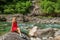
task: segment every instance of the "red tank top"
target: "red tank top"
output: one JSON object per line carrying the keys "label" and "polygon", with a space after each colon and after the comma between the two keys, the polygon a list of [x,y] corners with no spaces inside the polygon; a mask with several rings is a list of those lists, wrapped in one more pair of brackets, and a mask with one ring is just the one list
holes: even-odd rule
{"label": "red tank top", "polygon": [[18,27],[17,24],[17,22],[12,22],[12,32],[16,31]]}

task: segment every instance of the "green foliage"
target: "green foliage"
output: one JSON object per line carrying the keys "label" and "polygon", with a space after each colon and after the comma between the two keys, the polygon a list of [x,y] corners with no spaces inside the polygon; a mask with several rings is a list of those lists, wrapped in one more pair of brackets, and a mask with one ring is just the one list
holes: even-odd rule
{"label": "green foliage", "polygon": [[41,4],[41,6],[43,10],[41,10],[45,13],[52,13],[54,10],[54,4],[56,3],[48,1],[43,1]]}
{"label": "green foliage", "polygon": [[14,13],[14,8],[13,10],[14,6],[15,5],[5,5],[4,8],[4,13]]}
{"label": "green foliage", "polygon": [[[1,0],[0,2],[3,2],[3,4],[1,4],[3,6],[1,7],[2,9],[0,9],[1,10],[1,13],[3,11],[3,13],[11,14],[11,13],[22,13],[22,14],[25,14],[29,12],[29,8],[32,4],[29,0],[10,0],[10,1],[9,0]],[[2,9],[4,9],[2,10]],[[5,3],[5,4],[4,3]],[[3,4],[4,4],[4,5]]]}
{"label": "green foliage", "polygon": [[55,13],[53,12],[58,13],[60,13],[60,0],[42,0],[42,3],[41,1],[40,5],[42,8],[43,13]]}
{"label": "green foliage", "polygon": [[20,13],[24,13],[22,14],[27,13],[27,10],[29,13],[29,8],[32,4],[28,1],[24,2],[19,2],[21,1],[17,2],[16,7],[15,8],[16,12]]}
{"label": "green foliage", "polygon": [[56,3],[55,6],[55,11],[56,13],[60,13],[60,4]]}
{"label": "green foliage", "polygon": [[48,7],[47,9],[47,13],[52,13],[54,9],[52,7]]}

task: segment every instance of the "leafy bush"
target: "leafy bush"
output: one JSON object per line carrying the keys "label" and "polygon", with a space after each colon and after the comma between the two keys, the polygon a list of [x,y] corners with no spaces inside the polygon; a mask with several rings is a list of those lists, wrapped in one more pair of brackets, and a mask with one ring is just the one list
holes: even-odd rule
{"label": "leafy bush", "polygon": [[42,9],[43,13],[55,13],[53,12],[57,13],[60,13],[60,0],[42,0],[40,4],[40,5]]}
{"label": "leafy bush", "polygon": [[20,2],[20,1],[16,3],[15,11],[19,13],[27,13],[29,9],[29,8],[32,4],[28,1],[24,2]]}
{"label": "leafy bush", "polygon": [[56,3],[55,6],[55,11],[56,13],[60,13],[60,4],[58,3]]}
{"label": "leafy bush", "polygon": [[[29,8],[32,4],[29,0],[10,0],[10,1],[9,0],[3,0],[2,2],[3,2],[3,4],[1,4],[3,6],[1,7],[3,10],[2,10],[0,8],[1,12],[3,11],[3,13],[7,13],[8,15],[9,13],[11,14],[11,13],[23,13],[24,14],[26,13],[29,12]],[[4,4],[4,3],[6,3]],[[1,1],[0,2],[1,2]]]}
{"label": "leafy bush", "polygon": [[4,9],[4,13],[14,13],[14,9],[13,9],[12,5],[7,5],[9,6],[6,5]]}

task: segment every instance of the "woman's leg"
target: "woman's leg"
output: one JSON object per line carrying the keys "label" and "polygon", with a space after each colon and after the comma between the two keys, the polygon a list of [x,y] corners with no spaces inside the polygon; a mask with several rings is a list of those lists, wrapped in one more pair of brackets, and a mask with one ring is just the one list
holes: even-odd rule
{"label": "woman's leg", "polygon": [[20,28],[17,28],[17,31],[20,35],[21,33],[21,32]]}

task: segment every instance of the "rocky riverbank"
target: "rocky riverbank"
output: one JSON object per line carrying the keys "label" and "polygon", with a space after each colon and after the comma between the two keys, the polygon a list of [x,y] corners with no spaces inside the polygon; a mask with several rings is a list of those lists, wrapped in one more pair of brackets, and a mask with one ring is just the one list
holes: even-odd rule
{"label": "rocky riverbank", "polygon": [[24,19],[25,22],[29,22],[40,23],[60,23],[60,17],[49,17],[51,18],[47,17],[39,17],[37,16],[25,15],[23,20],[23,15],[21,14],[10,14],[8,15],[0,15],[0,18],[4,18],[3,17],[5,18],[7,22],[11,22],[13,16],[17,16],[18,18],[17,17],[18,22],[23,22]]}
{"label": "rocky riverbank", "polygon": [[10,32],[2,36],[0,36],[0,40],[60,40],[60,30],[55,28],[47,28],[45,29],[38,29],[36,33],[37,36],[35,37],[30,37],[25,34],[23,34],[23,37],[20,37],[19,34],[12,32],[14,33]]}

